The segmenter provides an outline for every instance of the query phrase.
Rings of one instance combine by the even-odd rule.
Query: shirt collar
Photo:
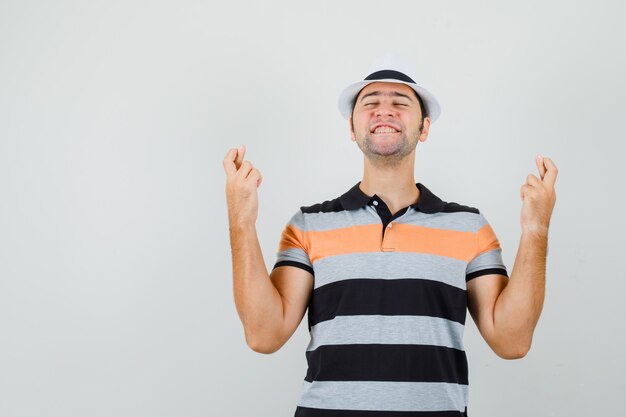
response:
[[[419,198],[416,203],[409,205],[419,211],[430,214],[439,212],[443,210],[445,204],[440,198],[435,195],[425,186],[421,183],[417,182],[416,185],[420,192]],[[374,196],[370,196],[364,193],[359,187],[360,181],[359,181],[349,190],[339,197],[340,202],[345,210],[352,210],[360,208],[367,204],[378,195],[375,194]]]

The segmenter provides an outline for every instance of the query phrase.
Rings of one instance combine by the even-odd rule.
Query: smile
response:
[[[380,127],[371,132],[374,133],[397,133],[398,131],[398,130],[393,128],[387,127]]]
[[[377,132],[372,133],[372,135],[379,136],[390,136],[399,134],[401,132],[392,131],[394,132],[381,132],[375,133]]]

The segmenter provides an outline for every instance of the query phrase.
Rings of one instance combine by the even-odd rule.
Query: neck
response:
[[[373,161],[364,156],[364,175],[359,187],[364,193],[370,196],[377,194],[387,205],[392,213],[394,213],[403,208],[416,202],[419,197],[419,191],[415,185],[414,172],[415,150],[400,161],[391,165],[382,163],[382,160]]]

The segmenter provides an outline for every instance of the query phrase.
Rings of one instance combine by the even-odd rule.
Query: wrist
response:
[[[524,226],[526,227],[522,227],[522,235],[525,236],[540,238],[546,238],[547,240],[548,234],[548,227],[546,226]]]
[[[234,222],[230,222],[229,227],[230,231],[240,232],[242,231],[255,230],[255,223],[250,221],[232,221]]]

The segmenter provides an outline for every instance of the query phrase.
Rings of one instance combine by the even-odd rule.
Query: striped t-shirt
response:
[[[308,326],[311,338],[305,353],[308,369],[301,386],[295,417],[361,416],[426,417],[467,416],[468,394],[468,364],[462,341],[467,308],[466,281],[487,274],[508,275],[502,259],[499,241],[485,218],[476,208],[442,200],[420,183],[416,184],[420,192],[417,202],[392,215],[384,201],[378,195],[368,196],[359,187],[360,181],[340,197],[309,206],[302,206],[291,218],[282,233],[274,268],[287,265],[301,268],[313,274],[313,291],[308,304]]]

